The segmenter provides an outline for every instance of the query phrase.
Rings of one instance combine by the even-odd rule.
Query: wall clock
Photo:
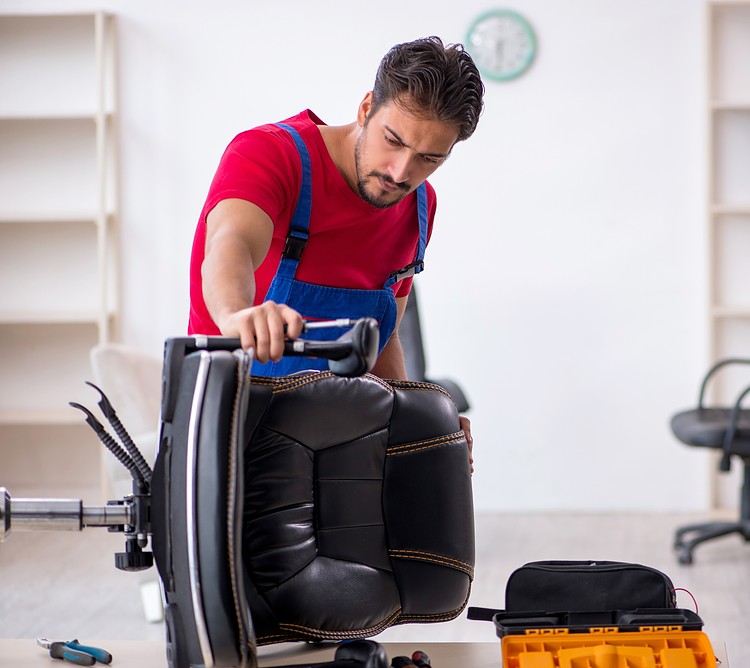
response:
[[[482,14],[476,18],[469,28],[466,41],[467,49],[474,59],[481,73],[491,79],[502,81],[511,80],[526,72],[533,62],[536,51],[536,36],[530,23],[519,13],[506,9],[495,9]]]

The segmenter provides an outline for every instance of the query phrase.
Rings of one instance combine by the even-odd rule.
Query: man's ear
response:
[[[365,96],[359,106],[357,116],[357,122],[360,127],[364,127],[367,119],[372,109],[373,103],[373,92],[369,91]]]

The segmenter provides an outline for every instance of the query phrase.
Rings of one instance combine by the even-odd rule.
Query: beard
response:
[[[409,192],[411,187],[406,183],[397,183],[388,175],[375,170],[365,173],[363,166],[362,145],[363,137],[361,134],[357,139],[355,145],[355,164],[357,180],[357,187],[360,197],[369,204],[377,208],[385,209],[398,204]],[[398,190],[388,191],[376,187],[380,193],[375,194],[368,190],[368,185],[373,179],[382,181],[398,188]]]

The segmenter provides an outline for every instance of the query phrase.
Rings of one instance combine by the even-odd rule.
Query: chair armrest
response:
[[[750,359],[744,358],[728,358],[718,362],[712,367],[709,370],[704,377],[703,381],[702,381],[699,394],[698,407],[700,409],[704,408],[704,395],[710,378],[723,367],[733,364],[750,364]]]

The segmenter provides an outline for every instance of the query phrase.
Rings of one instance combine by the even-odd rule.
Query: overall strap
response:
[[[309,237],[309,227],[312,199],[311,161],[307,147],[299,132],[291,126],[281,123],[275,124],[289,133],[293,139],[300,156],[302,167],[302,171],[300,191],[295,210],[292,218],[278,270],[277,275],[288,278],[294,278],[298,264]]]
[[[390,274],[386,282],[384,287],[388,288],[400,280],[413,276],[421,272],[424,268],[424,256],[427,243],[428,229],[428,213],[427,190],[424,182],[416,189],[417,203],[417,209],[419,225],[419,236],[414,261],[401,269]]]

